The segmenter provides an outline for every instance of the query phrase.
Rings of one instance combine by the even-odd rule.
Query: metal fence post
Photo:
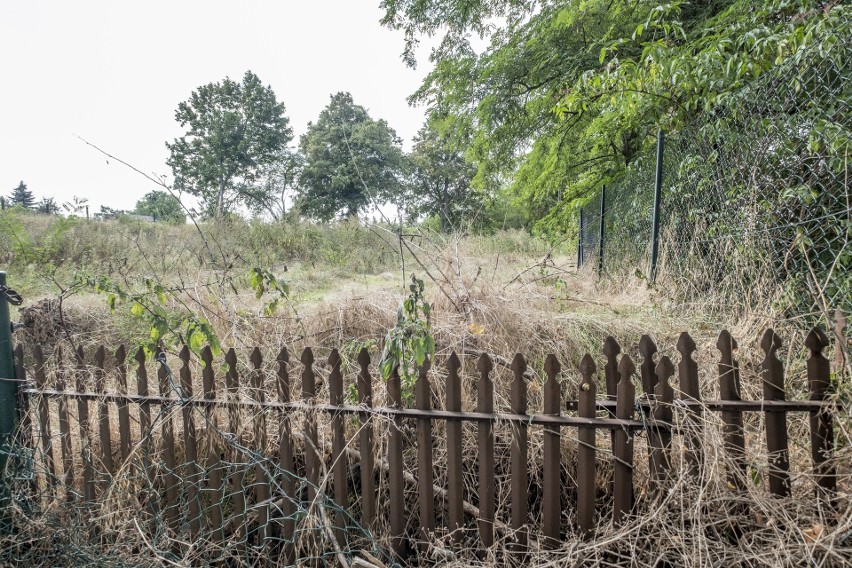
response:
[[[0,272],[0,532],[6,533],[8,529],[8,520],[5,509],[9,496],[9,490],[3,477],[6,468],[16,426],[17,413],[17,386],[15,380],[15,371],[13,350],[12,345],[9,303],[5,290],[6,282],[6,272]]]
[[[605,228],[605,205],[606,187],[602,186],[601,190],[600,209],[599,235],[598,266],[598,272],[600,276],[603,273],[604,263]]]
[[[657,265],[659,250],[659,219],[662,187],[663,167],[664,137],[663,130],[658,131],[655,181],[654,200],[652,224],[652,233],[651,242],[652,246],[651,253],[650,267],[648,276],[651,283],[655,282]]]
[[[580,208],[579,213],[579,223],[578,240],[577,267],[578,269],[582,267],[584,259],[583,248],[584,242],[583,230],[584,232],[584,219],[583,210],[584,209]]]

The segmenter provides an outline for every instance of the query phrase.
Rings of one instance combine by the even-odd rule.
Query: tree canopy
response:
[[[220,217],[239,203],[247,201],[247,190],[256,189],[254,185],[264,167],[274,163],[293,136],[283,103],[278,102],[271,87],[263,85],[254,73],[247,71],[240,84],[226,77],[222,82],[203,85],[193,92],[189,100],[179,104],[175,117],[178,123],[187,129],[185,135],[166,145],[170,152],[167,164],[172,168],[175,188],[200,197],[206,215]]]
[[[35,206],[36,211],[39,213],[51,215],[60,213],[60,207],[53,197],[43,197]]]
[[[134,212],[139,215],[145,215],[153,217],[155,221],[161,221],[179,224],[186,223],[186,216],[183,208],[179,200],[175,197],[164,191],[155,190],[148,193],[136,202]]]
[[[472,138],[467,157],[479,165],[473,184],[479,187],[497,186],[509,179],[516,202],[526,210],[530,223],[544,231],[559,231],[574,220],[574,211],[604,183],[621,175],[643,151],[653,145],[657,128],[675,131],[686,121],[711,110],[732,91],[813,44],[824,41],[841,26],[849,27],[849,7],[844,3],[809,0],[712,0],[704,2],[641,0],[586,0],[580,3],[551,0],[462,0],[450,3],[433,0],[383,0],[384,24],[406,32],[405,56],[410,62],[419,35],[444,34],[431,59],[434,67],[411,100],[469,130]],[[488,38],[489,46],[479,54],[470,45],[471,33]]]
[[[460,229],[464,220],[470,221],[483,204],[483,194],[471,188],[471,182],[476,172],[476,168],[465,160],[464,154],[466,139],[458,140],[442,130],[438,118],[432,117],[420,130],[414,140],[414,146],[409,157],[411,169],[409,191],[410,206],[415,215],[426,214],[439,216],[442,230]]]
[[[332,96],[328,105],[322,110],[316,123],[309,123],[306,134],[300,138],[300,149],[304,156],[305,161],[299,180],[299,202],[302,212],[311,217],[326,221],[339,216],[350,217],[362,212],[371,202],[392,201],[399,196],[404,161],[400,139],[384,120],[371,118],[365,108],[354,103],[350,92],[338,92]]]

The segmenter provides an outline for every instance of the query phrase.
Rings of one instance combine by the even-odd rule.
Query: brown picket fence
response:
[[[701,481],[704,458],[705,413],[720,412],[730,491],[742,491],[747,482],[744,413],[764,413],[769,492],[782,498],[791,494],[787,415],[792,412],[809,413],[815,501],[830,509],[835,499],[836,477],[832,460],[835,402],[830,401],[830,362],[822,355],[830,340],[816,327],[806,338],[809,400],[786,400],[784,368],[776,353],[782,340],[768,329],[761,341],[763,399],[742,401],[736,342],[726,330],[718,336],[718,400],[701,400],[695,342],[684,332],[676,345],[681,357],[677,368],[667,355],[654,360],[658,347],[645,335],[639,343],[639,369],[611,336],[604,341],[603,396],[598,397],[598,369],[588,353],[579,364],[578,400],[565,400],[561,365],[552,354],[544,361],[543,406],[540,413],[528,412],[529,365],[519,353],[511,362],[483,354],[477,359],[476,408],[463,408],[461,362],[454,352],[444,361],[443,409],[435,398],[429,361],[420,370],[410,394],[396,372],[387,383],[386,404],[375,404],[369,351],[361,350],[351,368],[343,368],[341,354],[334,349],[323,366],[329,401],[318,400],[318,366],[309,347],[300,356],[301,399],[295,401],[289,352],[283,347],[269,370],[256,347],[243,367],[232,348],[219,368],[209,347],[200,351],[201,377],[193,376],[193,353],[186,347],[179,353],[180,369],[173,377],[166,353],[158,352],[152,361],[141,348],[130,358],[122,345],[109,362],[102,346],[88,364],[81,348],[64,361],[60,350],[47,357],[38,346],[16,349],[23,443],[32,446],[36,473],[29,483],[47,499],[79,503],[102,522],[116,493],[134,498],[140,530],[168,531],[182,542],[231,543],[260,550],[279,544],[288,556],[306,503],[327,503],[316,508],[341,551],[348,546],[352,526],[370,536],[380,530],[397,558],[413,553],[438,532],[458,543],[475,538],[482,549],[495,545],[495,535],[512,550],[523,551],[534,537],[544,546],[558,546],[566,537],[592,538],[598,522],[628,523],[637,501],[634,442],[638,433],[647,435],[648,493],[651,499],[683,475]],[[529,434],[536,427],[544,431],[540,486],[530,485]],[[494,363],[510,367],[512,376],[508,408],[495,408]],[[510,425],[509,431],[509,468],[495,468],[495,433],[499,424]],[[463,424],[475,426],[478,464],[463,463]],[[565,479],[564,430],[577,441],[574,481]],[[445,463],[435,464],[433,427],[442,424],[445,447]],[[604,488],[598,486],[601,459],[611,460],[612,474]],[[531,490],[540,496],[540,522],[531,523]],[[464,490],[463,475],[477,475],[478,493]],[[575,481],[576,502],[566,503],[563,484]],[[684,461],[673,457],[673,436],[681,436]],[[508,476],[509,495],[498,496],[498,476]],[[605,454],[596,432],[610,431]],[[155,383],[151,374],[152,363],[158,364]],[[633,378],[642,381],[638,397]],[[331,439],[330,449],[319,440]]]

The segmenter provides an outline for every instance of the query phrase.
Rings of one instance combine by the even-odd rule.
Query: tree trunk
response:
[[[225,180],[224,176],[220,176],[219,188],[217,195],[216,210],[215,214],[217,219],[221,219],[223,216],[223,207],[225,184]]]

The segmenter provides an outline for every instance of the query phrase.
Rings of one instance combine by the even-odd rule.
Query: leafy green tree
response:
[[[587,0],[579,3],[550,0],[462,0],[448,4],[437,0],[384,0],[385,24],[406,33],[405,55],[410,57],[420,35],[444,34],[431,59],[435,66],[411,100],[470,129],[473,138],[468,154],[478,165],[475,187],[493,186],[508,178],[516,201],[523,206],[531,222],[543,231],[556,232],[575,222],[575,210],[609,180],[620,177],[628,166],[653,145],[655,132],[660,126],[670,133],[714,107],[742,85],[812,45],[848,37],[851,7],[846,3],[815,0],[711,0],[704,2],[641,0]],[[470,47],[469,34],[488,36],[489,47],[479,54]]]
[[[59,213],[60,209],[59,205],[54,198],[50,197],[43,197],[35,206],[35,208],[38,213],[51,215]]]
[[[459,229],[465,219],[470,220],[483,205],[483,194],[471,188],[471,181],[476,173],[476,168],[465,160],[463,149],[464,140],[455,139],[446,132],[441,132],[439,122],[433,118],[421,128],[414,140],[415,144],[409,157],[411,167],[410,188],[410,199],[417,214],[438,215],[442,230]]]
[[[164,191],[155,190],[148,193],[136,202],[134,213],[153,217],[155,221],[163,221],[178,224],[182,224],[186,223],[186,216],[183,208],[179,200],[175,197]]]
[[[24,208],[29,209],[35,205],[35,198],[31,191],[27,189],[27,185],[22,181],[20,181],[19,185],[14,189],[9,197],[9,202],[12,207],[18,205]]]
[[[257,214],[268,214],[273,220],[278,221],[282,220],[287,210],[288,195],[295,191],[304,162],[304,158],[297,150],[288,147],[283,149],[275,160],[264,167],[258,177],[258,181],[240,190],[245,197],[245,204],[251,212]]]
[[[278,103],[271,87],[263,85],[254,73],[246,71],[241,84],[226,78],[220,83],[212,83],[199,87],[187,101],[180,103],[175,115],[177,122],[187,129],[185,135],[166,145],[170,152],[168,162],[175,178],[174,186],[200,198],[206,213],[211,216],[221,217],[238,203],[246,201],[246,189],[253,188],[263,168],[275,162],[283,148],[292,140],[292,133],[283,103]]]
[[[369,205],[399,199],[404,162],[400,139],[384,120],[373,120],[362,106],[356,105],[348,91],[332,95],[329,105],[321,112],[316,124],[309,123],[307,131],[300,139],[300,149],[306,159],[299,180],[299,202],[303,212],[312,217],[326,221],[338,216],[355,216]]]

